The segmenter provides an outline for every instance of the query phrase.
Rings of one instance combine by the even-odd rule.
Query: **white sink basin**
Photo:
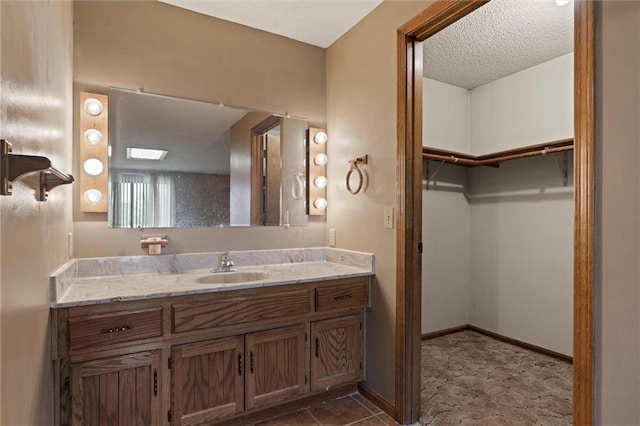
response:
[[[239,283],[259,281],[268,278],[268,272],[252,271],[238,271],[236,272],[232,272],[212,273],[209,275],[199,277],[194,281],[204,284],[220,284]]]

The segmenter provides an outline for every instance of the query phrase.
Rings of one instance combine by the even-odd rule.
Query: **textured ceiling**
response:
[[[429,78],[464,88],[470,89],[552,59],[573,51],[573,3],[559,7],[554,0],[493,0],[485,5],[431,37],[424,42],[424,75]]]
[[[200,0],[157,0],[163,2],[222,19],[287,37],[296,40],[324,48],[329,46],[382,2],[382,0],[227,0],[206,1]]]

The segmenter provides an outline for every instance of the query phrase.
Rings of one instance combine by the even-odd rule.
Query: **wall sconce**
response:
[[[80,147],[79,152],[81,168],[80,173],[80,211],[85,212],[107,212],[108,206],[107,199],[108,177],[107,169],[108,153],[108,97],[104,95],[81,92],[79,117],[80,129]]]
[[[307,129],[308,151],[308,159],[307,159],[309,183],[308,188],[307,213],[310,215],[325,215],[327,206],[326,193],[326,189],[328,182],[326,176],[326,166],[328,159],[326,152],[326,143],[328,139],[327,133],[323,129],[313,128]]]

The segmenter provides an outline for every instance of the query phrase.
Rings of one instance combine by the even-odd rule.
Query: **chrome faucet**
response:
[[[221,262],[219,267],[212,270],[211,272],[215,273],[228,272],[233,272],[238,270],[234,268],[233,269],[234,264],[232,260],[229,258],[229,253],[225,251],[222,256]]]

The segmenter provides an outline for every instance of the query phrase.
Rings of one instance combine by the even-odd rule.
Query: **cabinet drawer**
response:
[[[324,311],[344,309],[348,309],[365,308],[367,301],[367,287],[365,282],[348,284],[324,287],[319,287],[315,289],[315,295],[316,311]]]
[[[310,313],[311,309],[310,290],[300,290],[276,293],[265,295],[249,295],[216,299],[207,302],[174,304],[172,308],[173,333],[207,329],[215,327],[228,326],[260,321],[282,318],[294,315]]]
[[[69,349],[73,350],[83,348],[127,342],[162,336],[162,307],[141,310],[117,312],[68,318],[69,342]]]

